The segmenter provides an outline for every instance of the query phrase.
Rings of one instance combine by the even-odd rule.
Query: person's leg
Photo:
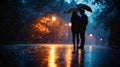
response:
[[[75,49],[75,33],[72,32],[72,37],[73,35],[72,39],[74,47],[74,51]]]
[[[81,46],[80,46],[82,50],[84,48],[85,40],[85,31],[84,31],[80,33],[81,42]]]
[[[79,41],[79,35],[81,34],[77,33],[76,35],[77,41],[77,47],[78,49]]]

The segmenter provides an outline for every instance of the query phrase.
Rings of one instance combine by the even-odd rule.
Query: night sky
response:
[[[58,26],[58,31],[62,24],[69,23],[70,21],[71,14],[65,14],[64,11],[68,9],[68,8],[80,3],[82,3],[86,4],[91,7],[91,8],[93,12],[91,13],[86,11],[86,15],[87,15],[89,19],[89,23],[87,27],[86,36],[87,44],[91,44],[90,42],[94,42],[92,44],[100,44],[99,40],[100,41],[102,39],[104,45],[120,45],[120,7],[120,1],[118,0],[11,0],[1,0],[0,3],[0,43],[49,43],[47,42],[51,39],[50,43],[51,42],[55,41],[54,42],[58,43],[58,41],[62,42],[62,43],[66,42],[62,40],[64,40],[65,35],[61,35],[61,38],[56,32],[56,36],[53,36],[59,39],[57,41],[53,40],[52,41],[51,35],[52,37],[51,33],[43,33],[39,31],[38,36],[36,36],[35,36],[37,32],[34,32],[32,29],[31,25],[37,24],[39,19],[44,16],[50,16],[51,14],[57,16],[61,25]],[[93,39],[90,41],[87,37],[91,34],[93,35]],[[56,30],[52,29],[54,27],[47,26],[49,27],[45,26],[51,31],[55,31]],[[47,36],[50,38],[44,38],[41,36]],[[66,43],[68,42],[69,44],[71,36],[68,41]],[[64,30],[63,28],[62,33],[64,33],[65,29]],[[70,34],[71,32],[69,31],[68,33]],[[36,38],[39,36],[40,38]],[[60,31],[59,33],[61,33]]]

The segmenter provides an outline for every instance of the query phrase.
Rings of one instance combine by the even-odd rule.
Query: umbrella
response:
[[[74,12],[79,12],[81,8],[82,9],[87,10],[87,11],[92,12],[92,10],[88,5],[80,3],[81,4],[78,4],[75,6],[68,8],[67,11],[63,12],[66,13],[70,13],[70,14]]]
[[[81,4],[79,4],[76,6],[80,9],[88,10],[86,11],[92,12],[92,10],[88,5],[80,3]]]
[[[78,12],[79,10],[80,9],[76,6],[74,6],[69,8],[64,12],[69,14],[70,12],[70,14],[74,12]]]

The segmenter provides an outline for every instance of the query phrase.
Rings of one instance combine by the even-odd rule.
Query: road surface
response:
[[[120,49],[118,48],[105,47],[101,46],[87,45],[83,51],[79,49],[78,51],[77,49],[73,55],[72,51],[73,53],[73,49],[72,44],[18,44],[16,45],[10,45],[0,46],[0,67],[120,67]]]

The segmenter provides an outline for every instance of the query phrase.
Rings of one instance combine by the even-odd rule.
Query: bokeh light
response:
[[[56,21],[56,17],[54,16],[52,16],[52,21]]]
[[[93,34],[88,35],[91,37],[93,37]]]
[[[103,41],[102,37],[101,39],[100,37],[100,41]]]
[[[67,25],[71,27],[72,24],[71,23],[67,23],[69,24]]]

